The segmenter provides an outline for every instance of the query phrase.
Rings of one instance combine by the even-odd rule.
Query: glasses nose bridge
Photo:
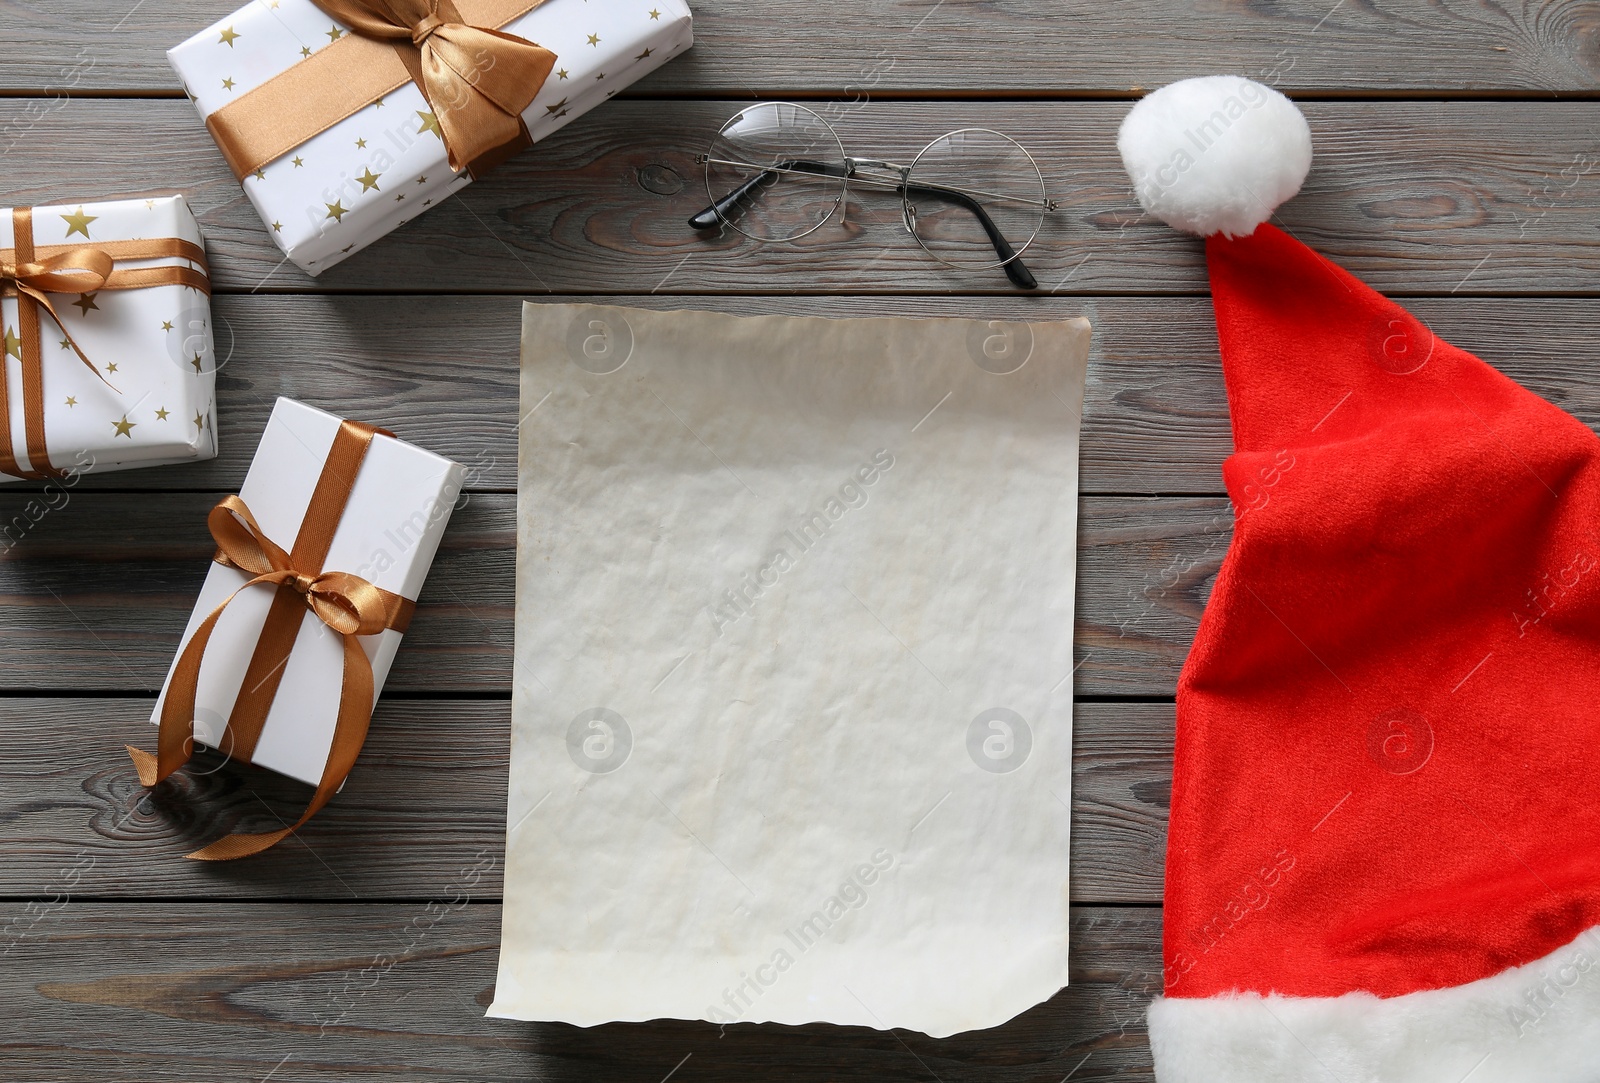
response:
[[[882,182],[892,182],[896,184],[903,184],[909,174],[909,166],[883,160],[848,156],[844,159],[849,176]]]
[[[845,160],[847,176],[853,179],[900,190],[903,197],[909,178],[910,166],[879,159],[872,159],[847,156]],[[904,228],[911,233],[915,233],[916,211],[909,199],[902,198],[901,209]]]

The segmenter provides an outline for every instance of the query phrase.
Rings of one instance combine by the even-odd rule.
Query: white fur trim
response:
[[[1157,1083],[1571,1083],[1596,1083],[1600,1078],[1600,926],[1544,958],[1465,985],[1384,999],[1362,992],[1327,998],[1300,998],[1246,994],[1209,998],[1160,998],[1151,1004],[1148,1019]]]

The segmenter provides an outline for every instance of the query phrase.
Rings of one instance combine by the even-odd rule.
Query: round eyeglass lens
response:
[[[788,103],[764,103],[746,108],[725,124],[705,154],[707,192],[720,221],[755,240],[792,241],[817,229],[838,209],[845,192],[844,152],[836,133],[820,115],[808,108]]]
[[[1002,265],[1022,252],[1038,234],[1046,209],[1045,185],[1037,163],[1022,146],[1006,136],[990,130],[973,128],[948,133],[926,146],[908,169],[905,208],[907,224],[922,247],[941,262],[957,267],[992,267]],[[1009,254],[997,252],[994,234],[998,235]]]

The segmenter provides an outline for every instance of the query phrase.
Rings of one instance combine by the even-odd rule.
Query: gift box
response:
[[[683,0],[543,0],[391,0],[370,7],[398,13],[392,26],[345,0],[256,0],[174,48],[167,55],[276,243],[294,263],[315,276],[457,191],[504,156],[555,131],[692,45],[692,15]],[[526,40],[514,46],[472,28],[494,29]],[[509,132],[511,141],[485,150]]]
[[[216,364],[209,301],[209,280],[201,232],[181,196],[0,209],[0,326],[5,340],[0,384],[0,482],[208,459],[216,455],[214,389]]]
[[[194,740],[237,760],[265,767],[318,787],[307,817],[342,784],[363,738],[374,700],[381,689],[465,477],[460,465],[366,425],[348,421],[287,398],[278,398],[240,492],[214,507],[208,522],[218,548],[152,718],[161,728],[158,757],[131,750],[146,786],[162,779],[188,758],[191,723]],[[242,853],[201,853],[190,856],[233,857]]]

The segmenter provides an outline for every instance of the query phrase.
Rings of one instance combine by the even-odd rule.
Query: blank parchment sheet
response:
[[[492,1016],[592,1024],[663,1017],[731,1022],[831,1023],[917,1030],[935,1036],[997,1026],[1067,984],[1074,590],[1079,432],[1090,329],[1085,319],[1030,323],[960,319],[759,317],[567,304],[525,304],[523,313],[514,688],[503,938]]]

